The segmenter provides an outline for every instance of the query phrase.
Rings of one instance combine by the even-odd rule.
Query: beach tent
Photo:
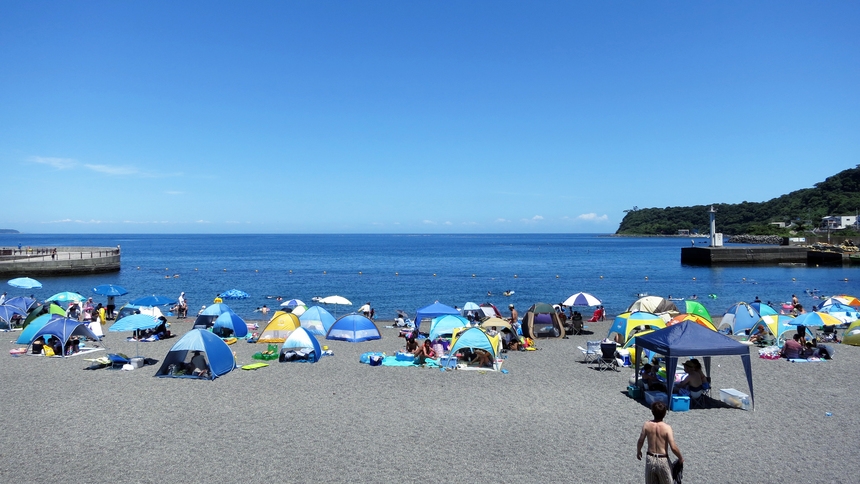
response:
[[[59,319],[65,316],[50,313],[46,313],[39,316],[32,321],[22,331],[15,342],[18,344],[24,344],[29,345],[35,338],[35,334],[53,319]]]
[[[307,359],[293,361],[304,361],[314,363],[320,360],[322,351],[318,341],[312,333],[303,327],[299,327],[291,333],[283,343],[280,354],[283,355],[289,352],[295,352],[309,355]]]
[[[677,306],[671,301],[665,298],[657,296],[644,296],[633,303],[627,310],[627,312],[633,312],[642,311],[660,315],[667,314],[671,317],[679,313]]]
[[[522,320],[522,334],[533,339],[543,337],[555,337],[562,338],[566,335],[565,330],[554,308],[550,305],[546,303],[536,303],[527,310]]]
[[[418,328],[422,319],[432,319],[439,316],[446,315],[460,315],[459,311],[453,308],[435,301],[433,304],[418,309],[415,320],[415,327]]]
[[[450,336],[455,328],[461,328],[469,326],[470,324],[469,320],[462,316],[446,315],[436,317],[432,320],[429,334],[429,338],[431,341],[441,336]]]
[[[778,314],[778,311],[767,303],[759,302],[753,302],[748,304],[760,317],[762,316],[773,315]]]
[[[301,326],[299,319],[296,315],[282,311],[277,311],[261,333],[256,343],[280,343],[284,342],[291,332]]]
[[[754,335],[759,332],[760,326],[767,333],[772,335],[776,340],[781,340],[784,333],[788,331],[796,331],[798,327],[794,323],[794,316],[774,314],[761,317],[753,326],[750,331],[750,335]],[[814,336],[807,328],[806,335],[811,341]]]
[[[739,302],[730,307],[723,316],[718,331],[723,332],[729,331],[733,335],[745,334],[761,317],[750,305],[744,302]]]
[[[229,346],[220,338],[212,333],[201,329],[192,329],[173,345],[155,376],[162,377],[174,377],[199,378],[191,375],[170,375],[170,366],[174,364],[183,365],[186,361],[189,352],[200,351],[205,358],[209,371],[209,379],[214,379],[231,371],[235,368],[235,359]]]
[[[685,313],[690,314],[694,314],[702,317],[706,319],[707,321],[712,322],[713,320],[707,309],[703,306],[700,302],[692,300],[685,300],[684,305]]]
[[[230,337],[243,338],[248,334],[247,323],[240,317],[230,310],[221,314],[214,322],[213,329],[212,328],[213,333],[222,337]]]
[[[16,315],[22,319],[27,315],[26,311],[16,306],[8,305],[2,304],[4,305],[0,305],[0,329],[12,330],[12,320]]]
[[[31,308],[37,305],[37,301],[32,298],[21,296],[18,296],[7,299],[4,304],[16,307],[21,309],[26,312],[29,312]]]
[[[628,350],[629,355],[632,362],[634,365],[638,356],[636,349],[636,338],[641,335],[649,334],[655,331],[654,329],[648,329],[633,334],[622,347],[622,349]],[[654,356],[652,352],[648,350],[643,350],[642,353],[643,362],[650,362],[652,357]]]
[[[694,322],[714,331],[716,331],[716,328],[710,320],[698,314],[688,313],[682,313],[672,318],[666,322],[666,326],[677,324],[686,321],[690,321]]]
[[[674,377],[679,358],[692,357],[703,357],[706,376],[711,376],[711,356],[741,356],[750,393],[750,400],[754,403],[754,397],[749,346],[742,344],[727,336],[710,330],[690,321],[662,329],[649,334],[637,336],[636,344],[638,353],[645,349],[667,357],[667,393],[671,395],[674,382]],[[638,381],[640,358],[637,354],[635,374]]]
[[[332,325],[326,335],[326,339],[333,340],[341,340],[351,342],[361,342],[371,340],[381,339],[381,335],[375,324],[369,319],[361,315],[353,313],[341,317]]]
[[[324,337],[332,325],[335,321],[335,318],[325,309],[319,306],[312,306],[299,316],[301,327],[305,328],[312,334]]]
[[[502,316],[496,306],[488,302],[480,304],[480,309],[481,313],[477,314],[479,318],[488,317],[494,317],[501,318]]]
[[[55,336],[61,340],[63,348],[72,336],[80,336],[88,338],[96,342],[99,339],[85,324],[76,320],[63,317],[59,317],[51,320],[35,333],[32,339],[28,345],[33,341],[41,337],[47,341],[47,336]]]
[[[449,351],[449,355],[455,355],[457,351],[464,348],[481,349],[489,352],[494,363],[494,368],[498,352],[501,346],[499,335],[491,337],[479,328],[473,327],[464,330],[458,333]]]
[[[623,342],[627,342],[631,336],[640,326],[649,329],[661,329],[666,327],[666,324],[660,316],[652,313],[641,311],[628,312],[617,315],[607,334],[607,338],[612,339],[613,332],[621,335]]]
[[[850,324],[843,334],[842,344],[854,345],[855,346],[860,346],[860,319]]]
[[[227,312],[232,312],[228,305],[221,303],[215,303],[204,309],[196,318],[193,327],[195,329],[206,329],[213,326],[216,319],[221,315]]]
[[[28,315],[25,319],[22,326],[25,328],[34,320],[40,316],[47,314],[52,314],[61,316],[65,316],[66,312],[63,308],[56,304],[52,303],[47,303],[43,305],[38,305],[31,309]]]

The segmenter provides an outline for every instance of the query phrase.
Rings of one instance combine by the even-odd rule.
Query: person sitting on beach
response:
[[[641,380],[644,390],[655,391],[666,391],[666,386],[659,378],[656,373],[656,367],[648,363],[643,366]]]
[[[790,359],[796,359],[801,357],[801,353],[803,350],[803,346],[800,341],[801,339],[800,334],[794,333],[792,340],[787,340],[784,344],[780,355],[785,358]]]
[[[63,345],[61,340],[55,336],[51,336],[47,344],[52,348],[54,355],[63,355]]]
[[[483,349],[474,349],[474,357],[472,360],[473,364],[478,367],[492,367],[492,360],[491,356],[489,352]]]
[[[757,328],[755,332],[750,336],[748,340],[750,343],[759,344],[764,342],[766,335],[765,326],[761,323]]]
[[[432,359],[436,357],[436,354],[432,347],[429,339],[425,339],[423,345],[419,346],[413,353],[415,357],[415,363],[423,366],[428,358]]]
[[[188,373],[194,376],[204,377],[208,370],[208,366],[206,362],[205,358],[199,350],[194,350],[190,362],[186,365]]]
[[[687,374],[681,381],[674,385],[674,388],[678,390],[678,393],[687,392],[700,392],[704,390],[707,379],[702,370],[701,364],[696,358],[683,362],[683,367]]]

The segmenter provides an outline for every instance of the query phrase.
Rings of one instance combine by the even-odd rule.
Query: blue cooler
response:
[[[671,410],[677,412],[682,412],[689,411],[690,407],[690,396],[685,396],[673,395],[671,401]]]

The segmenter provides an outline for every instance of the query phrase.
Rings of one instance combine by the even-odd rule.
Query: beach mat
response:
[[[249,364],[241,366],[241,369],[246,370],[255,370],[264,367],[269,366],[269,364],[267,363],[252,363],[254,364]]]
[[[414,364],[412,360],[397,360],[396,356],[386,356],[383,360],[381,366],[398,367],[419,367],[420,365]],[[427,359],[425,363],[425,367],[438,368],[439,366],[438,360]]]

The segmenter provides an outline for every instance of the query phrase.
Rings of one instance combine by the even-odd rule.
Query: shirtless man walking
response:
[[[673,483],[671,467],[668,454],[669,448],[678,457],[678,461],[683,463],[683,458],[675,442],[672,427],[663,422],[667,409],[666,403],[658,401],[652,404],[651,409],[654,419],[644,423],[637,444],[637,459],[642,461],[642,447],[647,437],[648,444],[645,473],[645,480],[646,484],[658,483],[663,484],[669,484]]]

